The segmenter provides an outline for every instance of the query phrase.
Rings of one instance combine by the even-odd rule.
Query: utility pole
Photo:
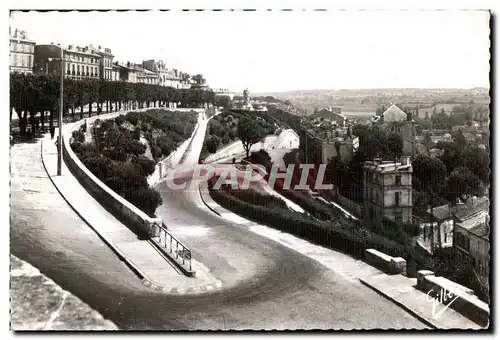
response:
[[[61,177],[62,171],[62,154],[63,150],[62,149],[63,145],[62,141],[63,109],[63,85],[64,69],[63,48],[62,46],[60,51],[61,53],[60,58],[61,68],[60,73],[61,71],[60,78],[60,95],[59,120],[58,118],[59,124],[59,130],[58,151],[58,158],[57,175]]]

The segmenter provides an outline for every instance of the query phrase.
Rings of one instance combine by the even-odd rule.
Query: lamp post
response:
[[[60,51],[61,54],[60,57],[61,68],[60,73],[60,99],[58,123],[59,123],[59,129],[58,152],[58,158],[57,175],[61,177],[62,171],[62,149],[63,145],[62,140],[63,110],[63,86],[64,68],[63,49],[61,46]]]

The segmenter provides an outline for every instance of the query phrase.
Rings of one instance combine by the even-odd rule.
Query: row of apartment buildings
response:
[[[103,79],[113,81],[124,81],[134,83],[142,83],[173,87],[178,89],[185,88],[191,88],[190,75],[175,69],[168,69],[164,61],[146,60],[141,63],[120,63],[115,61],[111,49],[91,45],[83,47],[71,45],[63,47],[59,44],[37,44],[27,36],[26,32],[17,29],[10,35],[10,72],[31,73],[42,73],[59,76],[62,69],[66,79]]]

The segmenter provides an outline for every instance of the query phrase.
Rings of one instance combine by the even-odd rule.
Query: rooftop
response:
[[[375,171],[380,172],[390,172],[404,170],[408,169],[411,170],[412,165],[409,157],[401,157],[401,160],[391,161],[383,161],[377,158],[372,161],[366,161],[364,164],[364,168],[368,168]]]
[[[455,210],[455,214],[456,218],[460,221],[464,221],[482,211],[487,213],[489,210],[489,200],[486,196],[485,198],[478,199],[470,198],[466,204],[461,204],[456,206]]]
[[[490,227],[488,223],[482,223],[474,227],[469,230],[470,232],[478,236],[486,238],[489,238],[490,231]]]
[[[476,229],[476,227],[480,227],[481,225],[486,223],[488,215],[488,213],[484,211],[480,210],[475,215],[471,216],[465,220],[456,223],[456,225],[461,227],[467,230],[472,232],[472,230],[481,231],[481,227]]]

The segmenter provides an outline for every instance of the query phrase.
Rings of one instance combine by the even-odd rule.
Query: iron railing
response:
[[[163,250],[169,254],[171,258],[184,267],[190,271],[192,271],[192,265],[191,260],[192,258],[190,249],[183,244],[179,241],[172,235],[168,231],[165,225],[162,222],[162,225],[156,224],[152,225],[152,231],[151,238],[158,242],[164,249]]]

